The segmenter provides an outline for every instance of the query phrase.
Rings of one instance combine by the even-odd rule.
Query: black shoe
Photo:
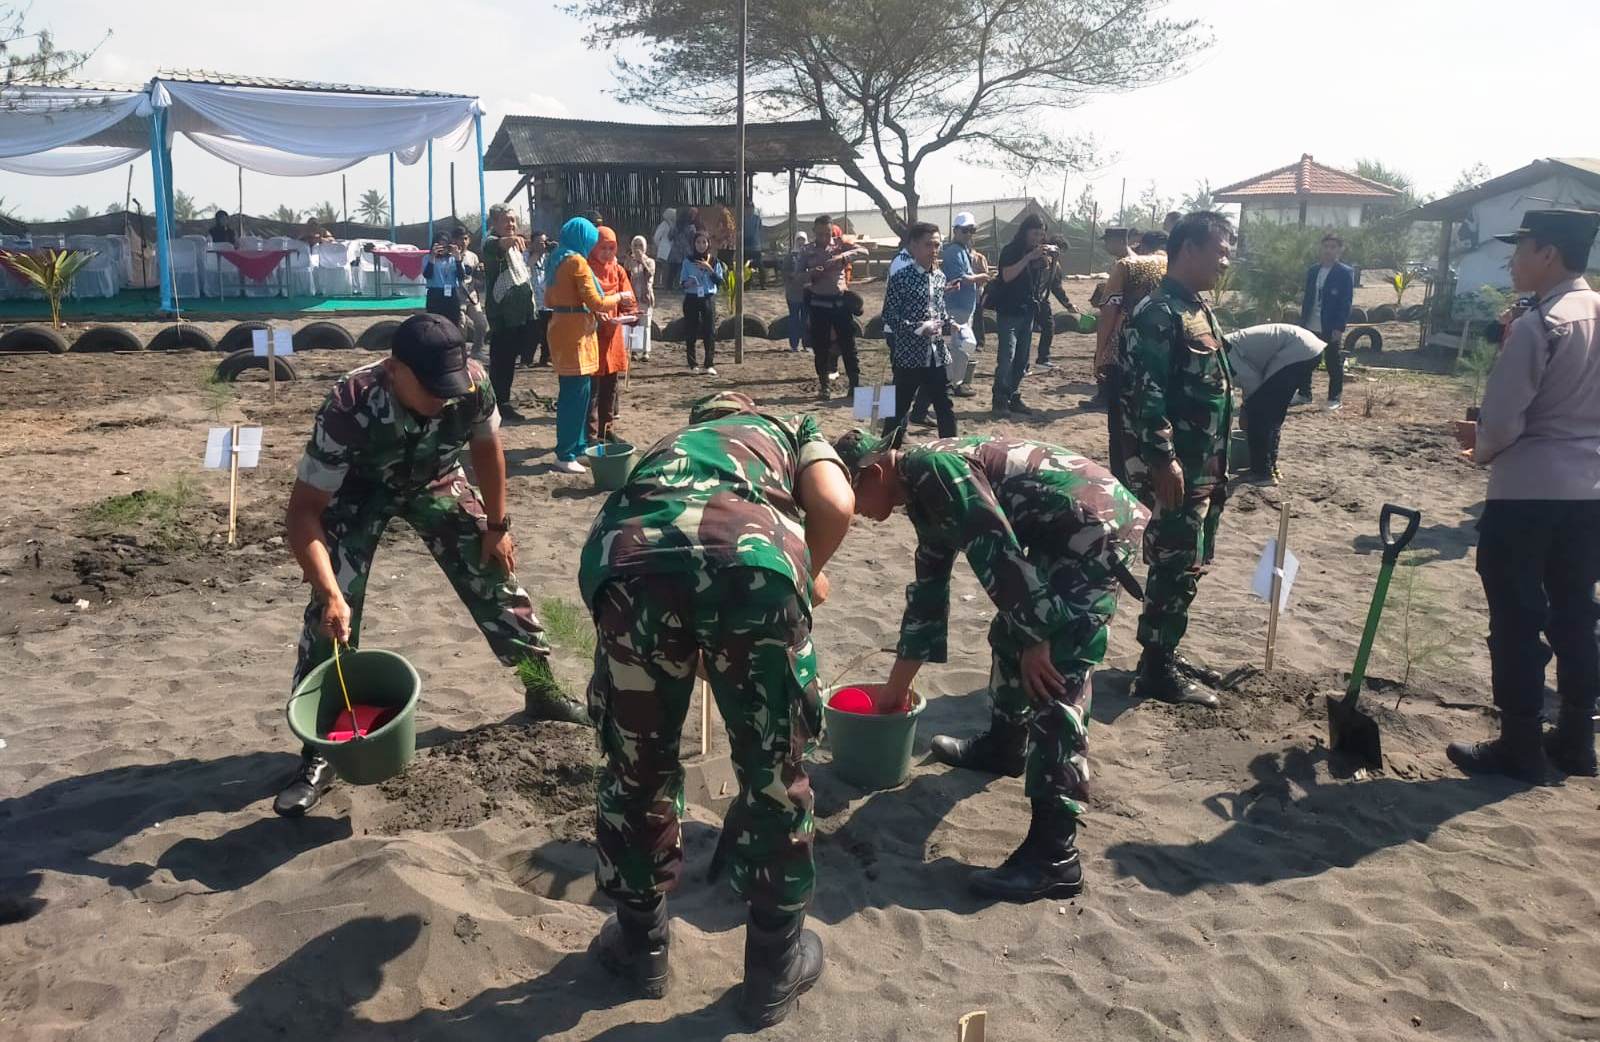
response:
[[[547,662],[531,657],[518,667],[518,674],[524,685],[525,693],[524,713],[530,720],[573,723],[589,727],[595,726],[586,708],[567,696],[554,677]]]
[[[1557,726],[1543,735],[1543,747],[1550,763],[1564,774],[1582,777],[1596,777],[1600,770],[1597,766],[1594,723],[1591,710],[1584,710],[1580,713],[1570,714],[1563,712]]]
[[[512,423],[521,423],[526,422],[526,417],[515,408],[508,404],[499,404],[499,414],[503,422]]]
[[[279,792],[274,803],[274,812],[283,817],[301,817],[315,806],[324,794],[331,789],[335,778],[334,770],[328,760],[316,754],[303,754],[301,763],[293,780]]]
[[[931,752],[935,759],[950,766],[1010,777],[1020,777],[1024,772],[1026,761],[1027,729],[996,717],[992,717],[990,730],[969,739],[959,739],[944,735],[936,735],[931,741]]]
[[[961,384],[951,388],[950,393],[952,397],[965,398],[977,397],[977,392],[965,384]]]
[[[1173,662],[1179,672],[1192,678],[1212,688],[1216,688],[1222,685],[1224,681],[1224,675],[1216,670],[1195,663],[1189,660],[1181,653],[1174,653]]]
[[[1217,696],[1185,678],[1180,671],[1173,655],[1147,648],[1141,658],[1138,675],[1131,690],[1134,697],[1161,701],[1173,704],[1194,704],[1215,708],[1220,704]]]
[[[1036,411],[1024,403],[1020,396],[1013,396],[1008,405],[1009,411],[1014,414],[1021,415],[1032,415]]]
[[[1550,767],[1545,751],[1538,717],[1514,717],[1502,716],[1500,736],[1492,741],[1475,743],[1458,742],[1447,745],[1446,755],[1459,769],[1468,774],[1495,774],[1507,776],[1540,786],[1548,781]]]
[[[1004,419],[1009,417],[1010,413],[1010,405],[1003,403],[996,403],[991,405],[991,413],[994,418],[999,419]]]
[[[1035,800],[1028,834],[1018,848],[997,869],[977,871],[970,879],[970,890],[979,895],[1017,902],[1025,902],[1046,898],[1068,898],[1078,896],[1084,890],[1082,869],[1075,843],[1076,821],[1054,800]]]
[[[751,1026],[758,1029],[778,1024],[787,1017],[800,996],[817,982],[824,969],[824,950],[820,938],[812,931],[804,929],[805,911],[791,913],[759,911],[752,907],[747,924],[744,985],[740,1003],[740,1012]]]
[[[909,422],[913,425],[923,429],[932,429],[936,427],[935,423],[924,415],[923,417],[912,417]]]
[[[645,997],[655,999],[663,998],[668,990],[670,941],[666,899],[662,896],[647,904],[637,905],[619,902],[616,914],[604,923],[596,947],[598,960],[612,973],[635,984]]]

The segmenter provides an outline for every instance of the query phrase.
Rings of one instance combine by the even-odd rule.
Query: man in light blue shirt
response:
[[[942,253],[942,271],[947,283],[956,283],[956,288],[946,290],[946,308],[951,321],[961,326],[976,326],[981,320],[978,310],[981,286],[989,280],[988,272],[974,270],[972,244],[978,226],[973,213],[962,211],[953,220],[951,241],[944,245]],[[951,393],[959,397],[971,397],[975,393],[968,387],[962,385],[953,388]],[[924,415],[913,415],[913,422],[923,420]]]

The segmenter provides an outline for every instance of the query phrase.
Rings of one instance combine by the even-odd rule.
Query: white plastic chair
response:
[[[103,237],[112,250],[116,263],[115,270],[119,288],[131,285],[133,281],[133,274],[131,250],[127,236],[119,234]]]
[[[169,243],[169,259],[175,293],[180,297],[195,298],[201,296],[201,269],[200,262],[205,253],[196,242],[197,236],[186,236]]]
[[[360,295],[359,268],[353,268],[351,262],[360,256],[352,257],[351,244],[343,242],[320,243],[311,252],[314,259],[313,277],[315,293],[325,296],[343,296]]]
[[[198,256],[201,267],[201,280],[205,295],[211,297],[236,297],[240,295],[240,272],[230,261],[215,255],[218,250],[231,248],[227,243],[219,244],[208,242]]]
[[[237,245],[240,250],[246,250],[257,251],[269,248],[267,244],[269,240],[256,236],[238,236]]]
[[[67,249],[91,251],[93,255],[88,264],[75,276],[69,291],[70,296],[74,298],[101,297],[108,298],[116,296],[118,289],[116,276],[117,262],[114,246],[103,237],[87,236],[69,236],[66,241]]]
[[[314,291],[310,246],[299,240],[281,236],[268,239],[265,248],[275,250],[290,250],[290,255],[284,261],[288,292],[292,296],[311,295]]]
[[[40,249],[46,248],[57,249],[61,249],[65,247],[65,241],[61,236],[51,235],[37,235],[32,237],[31,248]]]

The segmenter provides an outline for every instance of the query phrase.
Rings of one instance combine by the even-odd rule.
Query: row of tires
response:
[[[1385,304],[1370,309],[1352,307],[1349,321],[1351,325],[1374,324],[1399,321],[1408,322],[1420,320],[1425,310],[1423,305],[1415,304],[1399,308]],[[1240,328],[1275,320],[1270,316],[1264,316],[1255,310],[1247,308],[1232,315]],[[1300,312],[1299,308],[1286,308],[1277,317],[1277,321],[1290,324],[1300,324]]]
[[[219,340],[193,324],[179,323],[161,328],[146,343],[134,330],[118,325],[97,325],[86,330],[70,341],[59,331],[45,325],[21,325],[0,334],[0,353],[33,352],[64,353],[70,351],[81,353],[128,351],[200,350],[228,353],[251,348],[254,331],[271,328],[265,321],[244,321],[233,326]],[[400,320],[385,320],[373,324],[357,338],[337,322],[317,321],[309,323],[294,332],[292,339],[295,351],[352,349],[387,350]]]

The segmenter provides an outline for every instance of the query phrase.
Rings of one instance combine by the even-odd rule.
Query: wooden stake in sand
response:
[[[237,500],[237,491],[238,487],[240,424],[234,423],[231,428],[231,433],[229,449],[230,467],[229,515],[227,541],[230,546],[234,545],[236,536]]]
[[[958,1020],[957,1031],[957,1042],[985,1042],[986,1019],[987,1015],[986,1011],[974,1011],[963,1016]]]
[[[1279,529],[1275,549],[1269,605],[1269,620],[1265,661],[1265,670],[1270,672],[1273,667],[1278,620],[1287,545],[1289,514],[1287,498],[1280,505]]]
[[[709,752],[710,712],[711,689],[708,681],[702,677],[699,684],[701,705],[700,750],[701,757],[706,757]]]

